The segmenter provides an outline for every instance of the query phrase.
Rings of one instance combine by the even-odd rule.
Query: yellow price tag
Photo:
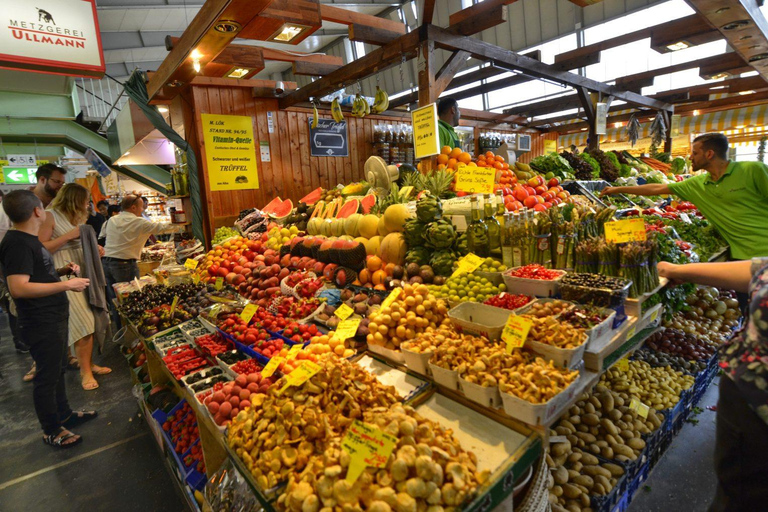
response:
[[[654,322],[657,318],[659,313],[659,310],[657,310],[653,312],[650,317],[650,322]]]
[[[440,147],[438,129],[438,120],[436,103],[432,103],[422,107],[411,111],[413,134],[414,153],[417,160],[440,153]]]
[[[609,222],[604,223],[605,233],[605,237],[608,242],[621,243],[636,241],[646,241],[645,219],[640,218],[632,218]]]
[[[616,365],[618,369],[625,372],[629,370],[629,362],[628,355],[623,358],[618,361],[617,361]]]
[[[638,415],[642,417],[643,419],[647,419],[649,413],[650,407],[635,398],[630,399],[629,409],[636,411]]]
[[[634,337],[634,336],[636,332],[636,326],[634,326],[628,330],[626,339],[629,340]]]
[[[400,189],[400,193],[402,197],[409,197],[410,195],[413,191],[414,187],[412,186],[407,186]]]
[[[489,167],[468,166],[465,164],[459,164],[458,169],[456,173],[455,190],[460,192],[489,194],[493,193],[493,189],[496,178],[497,169]]]
[[[342,341],[355,336],[355,335],[361,321],[360,317],[355,319],[348,319],[344,320],[339,323],[335,332],[335,336],[337,339]]]
[[[475,271],[485,260],[485,259],[476,255],[472,253],[470,253],[458,261],[458,266],[456,270],[452,275],[452,277],[458,275],[462,273],[470,273]]]
[[[254,304],[247,304],[244,308],[240,315],[240,316],[246,323],[250,323],[252,318],[258,309],[258,306]]]
[[[179,296],[174,296],[171,306],[170,316],[173,317],[174,314],[179,301]]]
[[[193,284],[199,284],[201,278],[199,273],[194,273],[193,272],[192,277]]]
[[[403,288],[398,287],[393,290],[382,303],[382,308],[387,308],[391,306],[399,297],[403,291]]]
[[[346,476],[347,482],[354,483],[368,466],[380,468],[385,466],[398,441],[396,437],[385,433],[376,428],[356,420],[349,426],[345,436],[342,441],[342,447],[350,456],[350,461]]]
[[[284,361],[284,357],[277,356],[276,357],[272,357],[265,367],[262,369],[261,373],[263,377],[269,377],[273,375],[275,371],[279,368],[280,364]]]
[[[303,384],[321,369],[320,365],[311,361],[304,361],[301,365],[286,376],[286,384],[278,391],[281,393],[291,386],[299,386]]]
[[[299,343],[297,344],[292,346],[290,349],[286,358],[288,360],[292,360],[296,358],[298,354],[304,347],[303,343]]]
[[[223,287],[223,283],[224,281],[222,277],[217,277],[215,281],[215,285],[214,286],[216,290],[221,290]]]
[[[523,346],[533,323],[530,319],[523,317],[514,315],[510,315],[505,326],[501,336],[503,341],[506,343],[506,352],[511,353],[514,348],[518,348]]]
[[[194,270],[197,268],[199,262],[196,260],[188,258],[186,260],[184,265],[187,269]]]
[[[351,307],[346,304],[343,304],[337,308],[333,314],[342,320],[346,320],[354,311]]]

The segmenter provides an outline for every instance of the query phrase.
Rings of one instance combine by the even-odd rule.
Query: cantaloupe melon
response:
[[[403,232],[406,220],[412,216],[405,204],[393,204],[386,209],[382,218],[388,232]]]
[[[322,221],[320,234],[324,236],[328,237],[332,236],[331,227],[332,223],[332,219],[323,219]]]
[[[359,236],[359,231],[358,224],[363,215],[357,213],[353,213],[347,217],[344,221],[344,233],[350,236],[355,237]]]
[[[378,235],[383,237],[390,233],[386,226],[383,215],[379,220],[378,222],[377,229]]]
[[[365,239],[364,243],[366,250],[367,255],[377,255],[379,251],[380,245],[383,237],[378,236],[374,236],[368,239]]]
[[[361,236],[357,236],[359,237],[354,238],[354,242],[355,241],[362,243],[364,246],[367,242],[369,240]]]
[[[389,233],[382,241],[377,255],[384,261],[388,263],[392,263],[396,265],[403,265],[405,261],[406,247],[405,241],[402,233]]]
[[[331,222],[331,227],[330,229],[332,236],[340,236],[344,234],[344,219],[333,219]]]
[[[316,235],[320,234],[320,231],[322,223],[322,219],[315,217],[310,220],[307,225],[307,230],[308,234],[312,235]]]
[[[345,234],[345,235],[340,236],[339,238],[342,240],[350,241],[354,241],[354,238],[351,236]]]
[[[361,236],[369,239],[378,235],[378,228],[379,218],[375,215],[369,214],[364,216],[359,220],[358,225],[358,229]]]

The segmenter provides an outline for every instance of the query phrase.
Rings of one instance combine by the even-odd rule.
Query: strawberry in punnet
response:
[[[318,335],[318,330],[316,325],[312,324],[311,325],[305,324],[299,324],[295,322],[290,322],[286,327],[282,334],[284,336],[298,343],[302,343],[310,340],[314,336]]]
[[[284,343],[282,339],[277,338],[273,339],[260,341],[255,344],[251,347],[255,352],[269,358],[273,357],[277,352],[278,354],[283,347]]]

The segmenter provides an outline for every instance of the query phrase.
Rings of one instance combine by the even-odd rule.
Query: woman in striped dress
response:
[[[90,196],[89,191],[84,187],[75,183],[65,184],[48,207],[48,215],[39,233],[39,238],[52,255],[57,268],[72,262],[82,267],[84,256],[79,236],[80,227],[88,218],[87,208]],[[95,324],[94,316],[91,310],[87,291],[81,292],[68,291],[69,307],[69,346],[73,347],[79,363],[83,390],[92,390],[99,387],[94,375],[104,375],[110,373],[111,369],[93,364],[92,359]],[[99,246],[100,252],[104,250]]]

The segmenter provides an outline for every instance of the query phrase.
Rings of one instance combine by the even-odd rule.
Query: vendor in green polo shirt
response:
[[[444,98],[439,100],[437,104],[439,141],[441,147],[448,146],[453,149],[460,146],[459,140],[454,128],[459,122],[461,114],[457,101],[452,98]]]
[[[768,166],[758,162],[730,162],[727,158],[729,144],[725,135],[718,133],[708,133],[694,139],[691,157],[694,171],[703,170],[707,172],[677,183],[663,184],[649,184],[637,186],[609,187],[603,190],[602,195],[625,194],[649,196],[675,194],[684,200],[692,202],[698,209],[716,228],[722,237],[728,242],[732,259],[741,260],[768,256]]]

